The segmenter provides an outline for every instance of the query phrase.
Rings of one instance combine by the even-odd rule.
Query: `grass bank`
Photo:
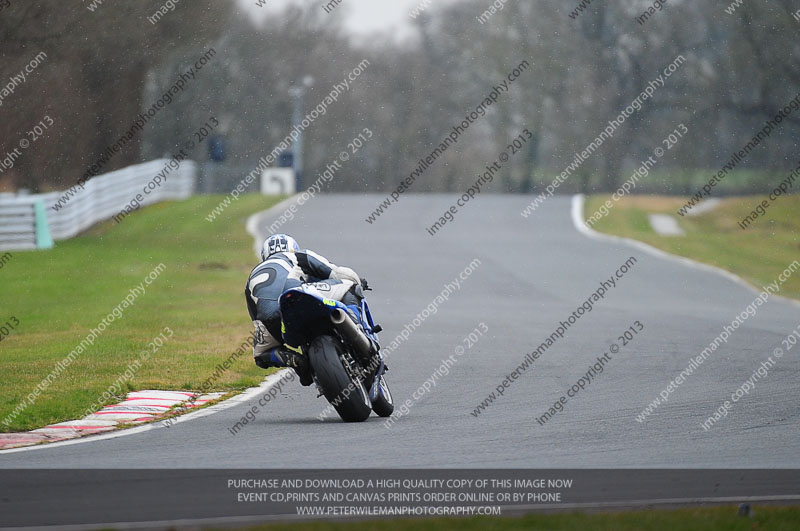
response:
[[[153,388],[170,390],[197,389],[248,337],[251,327],[243,299],[244,282],[255,263],[252,238],[244,229],[247,216],[276,204],[278,200],[249,194],[234,203],[211,224],[204,218],[221,201],[219,196],[199,196],[183,202],[157,204],[135,213],[118,224],[112,221],[99,224],[80,237],[58,243],[53,250],[41,252],[14,252],[0,271],[0,323],[13,318],[19,323],[0,343],[0,431],[21,431],[80,417],[122,375],[125,387],[118,394],[119,399],[130,390]],[[211,383],[211,390],[233,390],[259,384],[265,373],[254,365],[248,350]],[[57,366],[118,306],[122,315],[114,318],[97,339],[60,372]],[[37,399],[7,425],[2,422],[50,373],[59,372]],[[168,326],[173,335],[138,367],[142,351]],[[127,308],[119,306],[160,264],[162,271]],[[130,366],[137,368],[129,379],[125,373]]]
[[[670,510],[642,510],[622,512],[592,513],[533,514],[518,518],[482,517],[460,519],[450,518],[393,520],[383,521],[339,523],[324,522],[295,524],[271,525],[249,528],[253,531],[342,531],[356,529],[367,531],[416,531],[420,530],[441,531],[453,530],[466,531],[503,531],[530,530],[553,531],[584,531],[588,530],[607,531],[746,531],[753,530],[788,531],[800,528],[800,507],[756,507],[751,517],[737,517],[737,507],[730,507],[694,508]]]
[[[608,215],[592,226],[597,231],[639,240],[666,251],[720,267],[739,275],[755,286],[761,286],[774,281],[781,272],[795,260],[800,260],[800,195],[782,197],[769,208],[766,216],[760,218],[744,231],[737,224],[754,209],[766,196],[750,196],[724,199],[716,209],[694,217],[680,217],[675,213],[686,201],[686,197],[648,196],[627,196],[616,202]],[[647,217],[649,213],[671,214],[686,232],[685,236],[660,236],[651,227]],[[782,287],[781,295],[800,299],[800,274],[794,274]],[[611,196],[592,196],[587,199],[584,210],[584,219],[588,219]]]

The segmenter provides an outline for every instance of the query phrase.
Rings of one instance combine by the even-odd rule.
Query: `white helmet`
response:
[[[301,250],[296,240],[290,236],[285,234],[277,234],[267,238],[263,244],[261,254],[262,260],[267,260],[268,257],[276,253],[283,252],[293,252]]]

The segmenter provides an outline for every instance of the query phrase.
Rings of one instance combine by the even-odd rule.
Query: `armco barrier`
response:
[[[142,189],[169,164],[169,159],[161,159],[128,167],[93,178],[85,184],[85,189],[75,188],[75,193],[57,210],[52,208],[66,192],[54,192],[24,196],[0,197],[0,250],[15,250],[44,249],[52,246],[52,240],[62,240],[71,238],[98,222],[108,219],[122,211],[138,193],[144,196],[142,206],[168,200],[179,200],[188,198],[193,194],[197,175],[197,165],[191,161],[181,161],[179,168],[169,173],[164,184],[145,194]]]

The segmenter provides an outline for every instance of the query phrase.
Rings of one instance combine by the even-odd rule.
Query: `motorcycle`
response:
[[[361,422],[367,419],[373,410],[379,417],[389,417],[394,411],[393,399],[384,376],[387,369],[382,356],[372,346],[378,342],[378,333],[383,329],[374,323],[367,301],[363,297],[359,306],[348,306],[339,301],[326,298],[321,290],[326,286],[310,284],[284,291],[280,299],[284,343],[302,349],[303,354],[307,355],[316,386],[345,422]],[[358,324],[349,316],[351,312],[356,317]],[[364,290],[369,287],[364,282]]]

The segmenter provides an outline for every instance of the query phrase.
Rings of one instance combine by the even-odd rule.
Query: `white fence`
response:
[[[85,185],[85,189],[74,187],[74,195],[63,201],[60,210],[52,207],[65,197],[65,192],[53,192],[44,194],[4,197],[0,195],[0,250],[23,250],[47,247],[50,239],[61,240],[73,237],[98,222],[109,219],[123,211],[139,193],[143,197],[142,206],[168,200],[186,199],[193,194],[197,173],[197,165],[191,161],[183,161],[177,169],[168,171],[161,185],[145,192],[145,187],[168,166],[170,159],[161,159],[129,167],[92,178]]]

